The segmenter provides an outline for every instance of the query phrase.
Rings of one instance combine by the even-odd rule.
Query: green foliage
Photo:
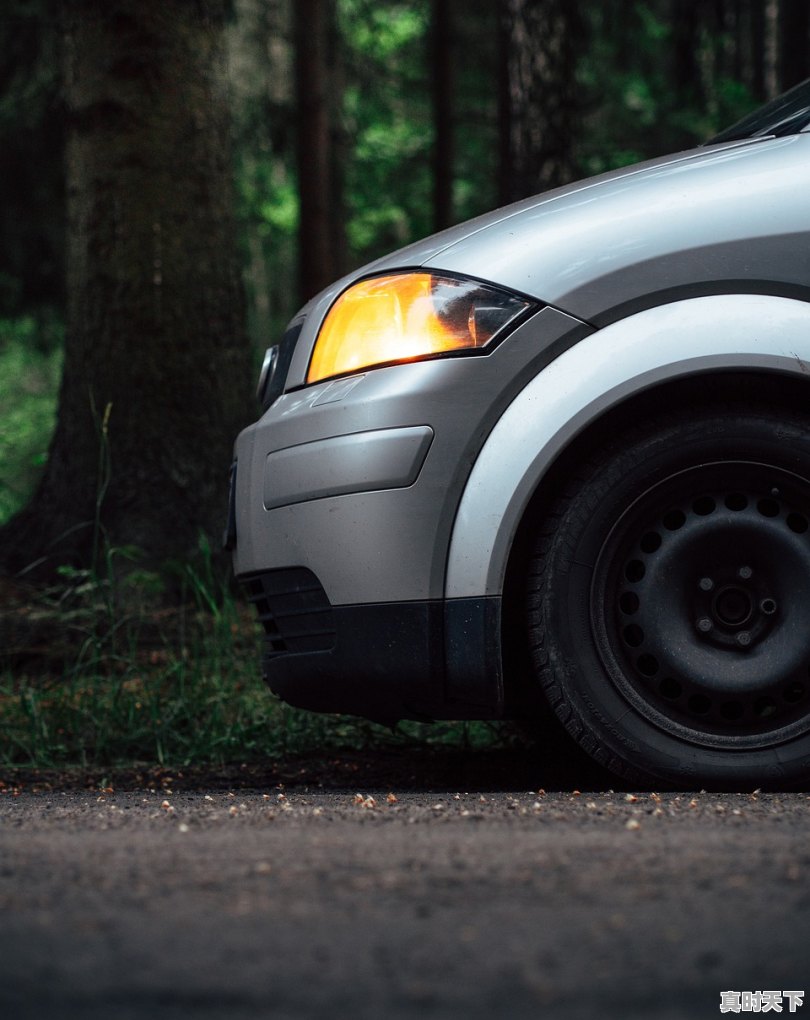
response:
[[[296,285],[298,206],[293,145],[295,115],[292,89],[293,55],[282,4],[270,1],[236,0],[236,16],[229,30],[228,39],[237,211],[246,290],[248,295],[248,326],[259,356],[275,340],[294,310]]]
[[[106,583],[76,576],[68,590],[52,594],[50,606],[44,601],[38,611],[44,615],[59,613],[65,663],[60,671],[32,673],[19,669],[0,678],[0,758],[4,763],[52,766],[155,762],[225,761],[234,756],[247,756],[267,748],[273,704],[261,688],[253,656],[245,655],[230,627],[238,628],[235,605],[217,620],[192,606],[174,612],[152,612],[143,604],[123,608],[120,592],[113,595]],[[246,623],[246,644],[252,631]]]
[[[432,232],[432,169],[433,131],[430,86],[430,4],[425,0],[410,1],[338,0],[339,23],[344,46],[347,82],[343,100],[344,130],[353,141],[346,170],[349,213],[348,230],[353,261],[363,262]],[[495,205],[497,165],[497,6],[488,0],[471,0],[454,8],[452,60],[455,84],[452,100],[455,113],[454,205],[457,222],[478,214]]]
[[[119,579],[94,577],[90,571],[63,570],[63,585],[41,594],[37,603],[18,606],[20,621],[49,634],[46,660],[35,661],[36,647],[10,651],[30,663],[0,674],[0,764],[40,767],[101,767],[147,763],[178,765],[246,761],[332,749],[390,745],[451,744],[473,747],[489,746],[500,740],[500,729],[486,724],[404,724],[395,732],[352,717],[317,715],[287,707],[271,695],[259,677],[260,633],[251,610],[218,585],[212,571],[203,566],[199,572],[188,570],[189,599],[176,608],[151,608],[158,578],[134,571]]]
[[[404,726],[393,736],[368,723],[295,711],[271,699],[258,677],[258,633],[244,607],[218,586],[205,548],[197,564],[177,564],[174,576],[188,597],[183,609],[168,611],[149,608],[165,594],[166,579],[138,568],[137,550],[108,548],[98,514],[96,524],[96,555],[90,571],[63,570],[61,590],[43,593],[39,603],[18,607],[22,618],[41,614],[59,636],[44,666],[22,655],[0,680],[0,761],[40,765],[215,761],[389,740],[492,741],[494,732],[486,726]],[[50,308],[62,307],[62,149],[64,119],[59,102],[57,0],[7,0],[0,24],[0,171],[5,191],[0,223],[0,419],[0,523],[23,506],[40,477],[53,428],[61,363],[62,329]],[[703,142],[754,107],[751,24],[736,39],[715,5],[691,5],[700,15],[684,48],[684,23],[669,0],[618,0],[611,4],[583,4],[585,31],[578,44],[583,119],[572,138],[583,176]],[[433,130],[430,87],[430,0],[336,0],[338,34],[334,104],[340,144],[349,263],[358,265],[431,232]],[[258,351],[275,340],[295,309],[299,209],[294,154],[296,118],[288,2],[237,0],[230,37],[237,205],[252,335]],[[495,206],[498,156],[498,5],[489,0],[466,0],[453,10],[455,215],[459,221]],[[103,408],[99,408],[99,509],[103,500],[107,452]],[[685,53],[693,66],[688,75],[678,63]]]
[[[4,521],[23,506],[33,490],[47,458],[47,450],[54,425],[61,364],[61,350],[54,344],[60,331],[57,325],[37,323],[31,316],[15,320],[0,321],[0,522]]]
[[[456,9],[453,27],[455,39],[454,57],[455,86],[453,105],[455,113],[454,204],[454,219],[459,222],[494,208],[498,201],[497,185],[499,148],[499,133],[497,100],[498,64],[498,25],[499,5],[487,0],[466,0],[462,16]]]
[[[137,564],[139,550],[110,548],[100,536],[98,570],[62,567],[60,585],[2,607],[6,660],[11,663],[0,676],[0,765],[45,768],[123,766],[137,764],[183,765],[240,762],[333,749],[389,745],[452,744],[473,747],[491,746],[501,739],[500,728],[486,724],[402,724],[396,732],[360,719],[304,712],[285,705],[272,696],[260,678],[261,633],[252,608],[239,601],[217,576],[212,550],[203,536],[197,563],[178,565],[182,586],[179,601],[165,602],[165,577],[130,566],[122,571],[119,563]]]
[[[759,105],[748,87],[732,75],[724,60],[735,44],[723,31],[711,32],[705,24],[699,29],[692,54],[696,77],[680,89],[676,83],[677,25],[668,6],[650,0],[633,4],[619,27],[611,22],[616,12],[606,5],[588,5],[588,43],[578,65],[584,105],[584,121],[576,145],[583,176],[597,173],[702,143]]]
[[[258,210],[260,217],[260,235],[269,236],[276,232],[292,237],[297,227],[299,215],[299,206],[297,193],[292,182],[288,180],[282,180],[276,187],[267,189],[258,205]]]
[[[343,42],[346,81],[341,112],[343,130],[352,143],[344,170],[348,219],[347,230],[353,263],[361,264],[431,231],[431,195],[430,156],[432,144],[426,44],[430,5],[424,0],[409,3],[371,0],[338,0],[339,28]]]
[[[421,44],[427,29],[430,8],[426,2],[409,3],[399,2],[380,3],[367,0],[339,0],[339,12],[344,37],[350,38],[357,52],[363,54],[378,65],[385,65],[391,62],[400,63],[403,51],[414,43]]]
[[[274,341],[294,311],[297,230],[299,214],[297,190],[287,156],[266,151],[261,155],[251,152],[247,143],[237,154],[237,188],[238,210],[241,226],[241,243],[246,285],[251,298],[250,330],[259,351]]]
[[[334,105],[335,129],[342,139],[339,145],[349,270],[431,232],[433,130],[430,87],[430,0],[335,0],[338,30]],[[727,25],[718,25],[710,8],[702,10],[691,52],[696,71],[687,86],[676,84],[679,24],[668,1],[618,2],[614,4],[582,4],[584,33],[578,44],[583,119],[572,138],[583,177],[699,143],[745,114],[756,104],[750,88],[736,75],[732,55],[741,43]],[[275,339],[295,309],[298,213],[294,148],[296,118],[291,34],[282,3],[257,4],[240,0],[232,33],[237,189],[252,332],[259,350]],[[454,213],[458,222],[496,206],[498,162],[498,4],[485,0],[453,5]]]

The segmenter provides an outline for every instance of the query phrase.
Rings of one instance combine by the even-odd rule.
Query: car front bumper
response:
[[[447,555],[459,500],[480,447],[508,403],[542,365],[589,329],[562,313],[545,307],[485,357],[451,358],[389,367],[288,392],[275,401],[259,420],[237,438],[232,541],[235,571],[255,605],[266,632],[265,676],[271,688],[290,703],[317,710],[351,712],[390,723],[399,718],[491,718],[502,714],[503,692],[500,646],[500,594],[446,601],[444,587]]]

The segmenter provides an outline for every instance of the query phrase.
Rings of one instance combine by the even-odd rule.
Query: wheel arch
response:
[[[604,444],[606,435],[619,432],[638,420],[658,414],[663,410],[687,406],[691,409],[705,408],[715,404],[732,404],[771,403],[810,413],[810,374],[787,373],[770,367],[751,369],[721,368],[669,379],[631,395],[592,420],[566,445],[561,449],[538,480],[521,516],[510,547],[504,575],[504,587],[508,585],[514,574],[520,572],[520,554],[522,534],[536,522],[555,499],[565,482],[566,477],[575,466],[587,460]]]
[[[585,337],[536,375],[510,403],[483,444],[463,491],[451,534],[444,594],[450,599],[502,594],[510,551],[519,525],[536,492],[570,448],[638,400],[653,399],[711,378],[751,376],[761,379],[779,378],[810,386],[810,303],[782,297],[740,294],[694,298],[646,310]]]
[[[740,294],[694,298],[646,310],[588,336],[545,368],[512,400],[481,449],[462,496],[451,536],[446,579],[447,598],[504,596],[503,629],[504,659],[510,659],[512,604],[519,590],[526,531],[536,519],[570,466],[623,421],[667,405],[712,401],[732,395],[743,399],[768,393],[771,399],[810,408],[810,304],[792,298]]]
[[[687,406],[694,410],[720,403],[728,404],[736,402],[743,406],[764,402],[806,412],[810,407],[810,376],[786,373],[771,369],[742,370],[721,368],[697,375],[678,377],[633,394],[595,419],[565,447],[559,453],[537,484],[516,528],[505,566],[501,623],[501,646],[504,669],[505,696],[507,704],[523,703],[526,692],[520,689],[527,674],[527,648],[522,623],[529,552],[534,531],[565,485],[566,479],[578,464],[588,461],[610,433],[618,433],[636,421],[650,417],[667,408]]]
[[[563,478],[549,514],[531,536],[522,604],[517,609],[533,683],[513,693],[537,690],[576,741],[598,761],[632,781],[698,784],[723,789],[805,783],[810,769],[810,644],[803,626],[810,587],[810,426],[805,408],[781,397],[786,380],[736,380],[714,377],[714,392],[690,393],[689,407],[675,409],[660,402],[639,420],[624,421]]]

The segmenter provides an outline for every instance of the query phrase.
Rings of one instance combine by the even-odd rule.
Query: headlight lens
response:
[[[407,272],[361,280],[343,293],[329,309],[316,342],[306,380],[311,383],[372,367],[484,347],[504,328],[529,307],[529,301],[510,293],[473,281],[420,272]]]

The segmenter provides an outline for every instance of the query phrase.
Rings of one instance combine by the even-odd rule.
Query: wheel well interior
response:
[[[544,711],[531,676],[524,619],[524,586],[534,530],[555,499],[573,466],[589,458],[604,444],[606,435],[623,431],[628,425],[668,410],[685,413],[710,406],[735,404],[743,408],[765,405],[807,413],[810,422],[810,377],[752,370],[713,372],[663,383],[630,397],[592,422],[562,450],[536,489],[523,515],[510,551],[504,586],[502,637],[506,715],[519,717]]]

